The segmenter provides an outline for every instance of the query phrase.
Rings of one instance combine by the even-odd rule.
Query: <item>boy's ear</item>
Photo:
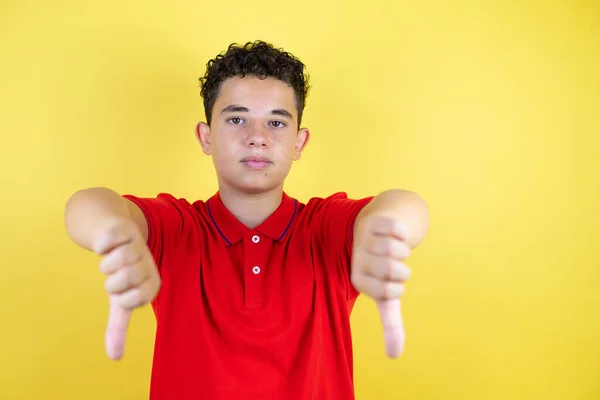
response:
[[[310,132],[308,128],[303,128],[298,131],[295,144],[294,162],[300,159],[302,153],[308,144],[310,140]]]
[[[212,153],[211,142],[211,134],[210,127],[207,123],[203,122],[198,122],[195,129],[195,135],[201,146],[203,151],[206,155],[210,155]]]

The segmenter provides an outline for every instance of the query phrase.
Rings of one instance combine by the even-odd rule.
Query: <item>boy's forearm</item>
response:
[[[427,234],[429,229],[430,218],[427,204],[418,194],[406,190],[392,189],[383,192],[376,196],[363,210],[359,215],[356,226],[360,229],[359,223],[361,219],[374,212],[383,212],[397,217],[406,227],[409,236],[407,241],[410,248],[416,247],[423,241]]]
[[[66,229],[69,236],[76,244],[86,249],[91,250],[97,238],[101,234],[119,219],[130,219],[131,217],[124,199],[117,193],[110,189],[98,187],[78,191],[72,195],[66,203],[64,216]]]

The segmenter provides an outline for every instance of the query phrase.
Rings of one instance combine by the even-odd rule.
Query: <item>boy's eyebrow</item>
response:
[[[221,111],[221,114],[235,112],[249,112],[249,109],[245,107],[237,105],[230,105],[226,107]]]
[[[249,112],[249,109],[246,107],[233,104],[226,107],[221,110],[221,114],[239,112]],[[272,116],[273,115],[277,115],[285,117],[290,119],[294,119],[291,113],[285,109],[275,109],[271,111]]]
[[[290,119],[294,119],[293,118],[292,114],[288,111],[284,109],[276,109],[271,111],[271,114],[286,117]]]

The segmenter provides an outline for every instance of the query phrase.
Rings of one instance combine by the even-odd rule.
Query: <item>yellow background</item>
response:
[[[285,190],[302,200],[345,189],[353,198],[373,194],[394,186],[418,191],[429,203],[432,217],[431,234],[410,261],[414,274],[403,302],[407,337],[407,354],[395,361],[386,360],[378,317],[373,301],[362,297],[353,316],[357,399],[600,399],[600,261],[595,246],[600,236],[600,8],[595,1],[418,2],[373,0],[364,2],[302,1],[219,2],[215,1],[3,1],[0,5],[0,148],[2,277],[0,281],[0,399],[147,399],[153,347],[154,321],[149,307],[134,314],[124,361],[115,364],[106,358],[103,344],[107,305],[97,258],[69,242],[63,227],[63,207],[69,195],[79,188],[100,185],[119,191],[152,196],[163,190],[188,199],[205,198],[217,190],[212,165],[194,140],[193,127],[203,114],[197,79],[204,71],[206,61],[233,43],[263,38],[291,51],[308,65],[314,87],[307,102],[305,125],[312,129],[312,142],[290,176]]]

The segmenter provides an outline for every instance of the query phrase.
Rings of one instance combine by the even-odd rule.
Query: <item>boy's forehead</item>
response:
[[[222,84],[215,105],[222,105],[225,107],[234,104],[248,107],[253,104],[257,106],[261,105],[265,107],[295,107],[295,94],[293,88],[284,82],[270,77],[263,79],[254,76],[236,77],[227,78]]]

